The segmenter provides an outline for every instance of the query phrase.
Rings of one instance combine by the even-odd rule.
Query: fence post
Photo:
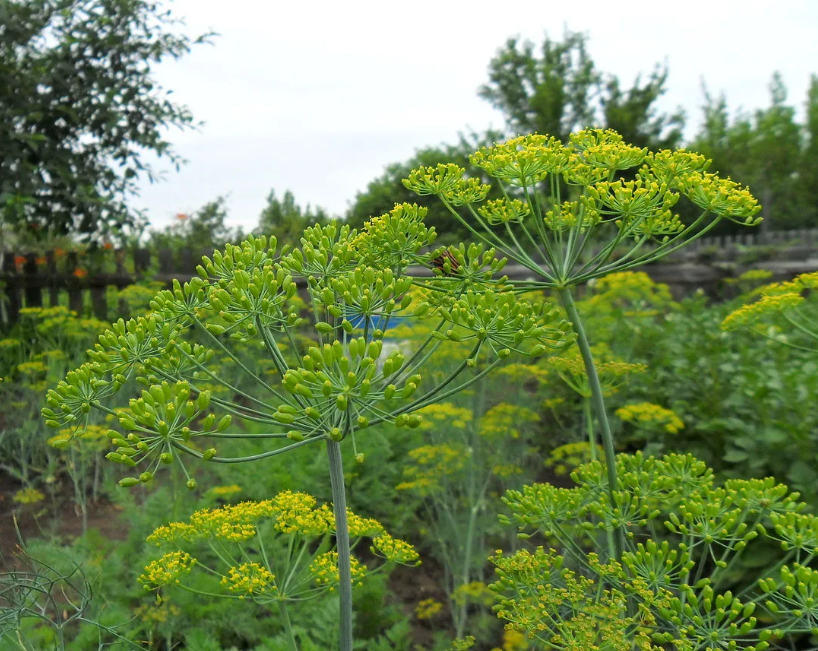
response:
[[[17,278],[12,278],[7,281],[5,289],[6,299],[6,316],[9,327],[17,322],[19,315],[20,303],[19,288],[17,282]],[[12,252],[5,253],[3,264],[3,271],[7,276],[12,275],[16,276],[16,254]]]
[[[25,256],[26,259],[23,265],[25,307],[42,307],[42,289],[38,281],[38,272],[37,257],[35,253],[30,253]]]
[[[69,275],[67,281],[69,310],[76,312],[80,317],[84,315],[84,303],[82,289],[80,282],[79,276],[75,273],[78,269],[78,256],[76,251],[71,251],[67,253],[67,271]]]
[[[58,305],[59,301],[59,288],[57,284],[57,269],[55,251],[51,250],[46,253],[46,270],[49,301],[50,307],[54,307]]]

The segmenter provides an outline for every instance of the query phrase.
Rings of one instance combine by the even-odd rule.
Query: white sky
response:
[[[179,173],[168,169],[166,182],[143,185],[142,194],[131,203],[146,210],[154,228],[166,225],[175,213],[191,211],[219,195],[228,194],[232,224],[253,228],[271,187],[280,196],[289,188],[299,203],[325,206],[331,213],[342,214],[355,196],[390,163],[407,159],[419,147],[454,141],[461,130],[503,126],[503,117],[475,93],[487,79],[488,62],[509,36],[518,35],[541,43],[546,30],[552,38],[561,39],[565,27],[590,34],[589,52],[601,70],[618,75],[627,87],[638,72],[648,73],[656,62],[668,61],[670,72],[663,108],[683,107],[688,113],[688,134],[694,133],[700,118],[702,78],[713,93],[724,91],[731,108],[753,109],[768,105],[768,84],[773,71],[782,71],[792,104],[802,108],[811,72],[818,73],[818,0],[688,0],[681,2],[644,2],[517,0],[513,2],[391,1],[173,0],[174,15],[186,18],[188,35],[213,30],[220,34],[212,46],[199,46],[181,61],[163,63],[157,70],[158,82],[174,92],[175,101],[186,104],[205,124],[199,132],[171,132],[170,139],[189,162]]]

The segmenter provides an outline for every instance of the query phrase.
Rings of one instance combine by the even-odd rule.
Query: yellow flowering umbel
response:
[[[578,394],[585,398],[590,398],[592,394],[592,389],[589,383],[584,362],[579,356],[573,357],[552,357],[547,360],[548,366],[556,371],[561,379]],[[632,373],[644,373],[648,368],[643,364],[629,363],[617,360],[596,362],[596,371],[605,395],[614,394]]]
[[[432,598],[431,598],[420,601],[415,608],[415,614],[418,620],[427,620],[435,617],[440,614],[443,608],[443,604]]]
[[[20,490],[15,493],[13,497],[13,501],[22,505],[30,505],[39,503],[44,501],[45,497],[44,493],[32,487],[28,487]]]
[[[562,445],[552,450],[545,462],[545,466],[552,469],[557,476],[565,476],[569,474],[577,467],[602,456],[602,451],[601,447],[597,445],[595,454],[591,453],[590,442],[582,441]]]
[[[316,584],[325,587],[331,592],[334,592],[339,582],[338,553],[334,551],[330,551],[317,557],[309,566],[309,570]],[[366,570],[356,558],[352,557],[351,562],[353,582],[356,586],[361,586],[363,577],[366,575]]]
[[[149,563],[145,568],[144,572],[139,578],[139,582],[147,589],[153,589],[172,584],[180,584],[182,579],[190,574],[197,561],[186,552],[176,551],[165,554],[160,558]]]
[[[654,431],[658,430],[670,434],[676,434],[684,428],[684,424],[677,414],[671,410],[652,403],[645,402],[636,404],[626,405],[615,412],[618,417],[625,422],[631,423],[638,427]]]
[[[746,328],[758,334],[771,338],[783,344],[814,351],[818,350],[818,332],[814,327],[814,305],[811,299],[814,290],[818,288],[818,271],[800,275],[791,281],[780,283],[775,283],[757,288],[750,293],[750,297],[761,297],[753,302],[740,307],[728,315],[722,323],[722,330],[731,331]],[[780,324],[788,327],[796,337],[804,337],[809,341],[805,344],[790,342],[786,337],[778,336]],[[760,328],[765,325],[769,326],[766,331]]]
[[[396,486],[396,490],[411,490],[425,496],[441,489],[441,480],[447,477],[461,472],[465,467],[467,451],[460,446],[441,444],[439,445],[427,445],[411,450],[408,454],[412,464],[404,468],[404,476],[406,480]]]
[[[186,522],[175,522],[159,527],[146,540],[157,547],[173,547],[178,549],[150,563],[140,581],[149,590],[173,584],[196,593],[196,588],[184,581],[196,566],[206,575],[220,577],[219,585],[227,596],[250,598],[259,603],[279,606],[283,603],[314,598],[325,590],[334,590],[338,584],[337,551],[331,549],[336,534],[333,510],[325,504],[318,505],[314,497],[305,493],[284,491],[269,500],[248,501],[213,509],[195,511]],[[353,543],[369,537],[372,552],[384,562],[372,570],[352,556],[351,562],[356,584],[385,564],[420,565],[419,555],[412,545],[389,535],[378,521],[347,511],[348,532]],[[321,552],[311,564],[310,557],[317,552]],[[231,559],[243,559],[243,563],[227,562]],[[196,551],[195,561],[188,550]],[[286,577],[281,582],[275,577]]]

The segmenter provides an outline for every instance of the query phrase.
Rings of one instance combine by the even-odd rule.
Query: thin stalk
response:
[[[327,439],[327,448],[336,530],[336,550],[338,555],[339,569],[340,627],[339,639],[340,651],[353,651],[352,610],[352,589],[350,545],[346,509],[346,502],[341,451],[339,442]]]
[[[614,495],[617,485],[615,450],[613,442],[613,438],[605,407],[601,384],[595,366],[589,342],[586,335],[578,312],[575,306],[570,288],[562,288],[558,292],[577,336],[577,342],[581,352],[592,395],[592,402],[600,428],[602,441],[605,454],[605,462],[608,480],[608,494],[612,509],[616,507]],[[614,539],[616,559],[620,560],[624,545],[624,539],[623,532],[618,528]]]
[[[288,648],[292,651],[298,651],[298,647],[293,632],[291,623],[286,605],[284,601],[280,599],[279,604],[279,608],[280,614],[284,627],[287,638]]]
[[[591,461],[596,461],[596,436],[593,423],[591,401],[587,398],[583,398],[583,408],[587,434],[590,446],[590,455]]]

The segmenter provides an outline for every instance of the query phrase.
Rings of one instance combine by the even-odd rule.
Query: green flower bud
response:
[[[203,454],[203,460],[208,461],[215,457],[218,451],[214,448],[208,448]]]
[[[146,472],[141,473],[139,477],[139,481],[142,483],[147,483],[153,479],[153,474],[150,472],[146,471]]]
[[[160,459],[161,463],[168,465],[173,463],[173,455],[170,453],[167,452],[160,454]]]
[[[192,490],[196,488],[197,484],[195,480],[193,479],[189,479],[186,484],[186,487],[190,490]]]
[[[133,477],[122,478],[119,482],[119,485],[123,487],[128,488],[138,485],[140,483],[140,479]]]

